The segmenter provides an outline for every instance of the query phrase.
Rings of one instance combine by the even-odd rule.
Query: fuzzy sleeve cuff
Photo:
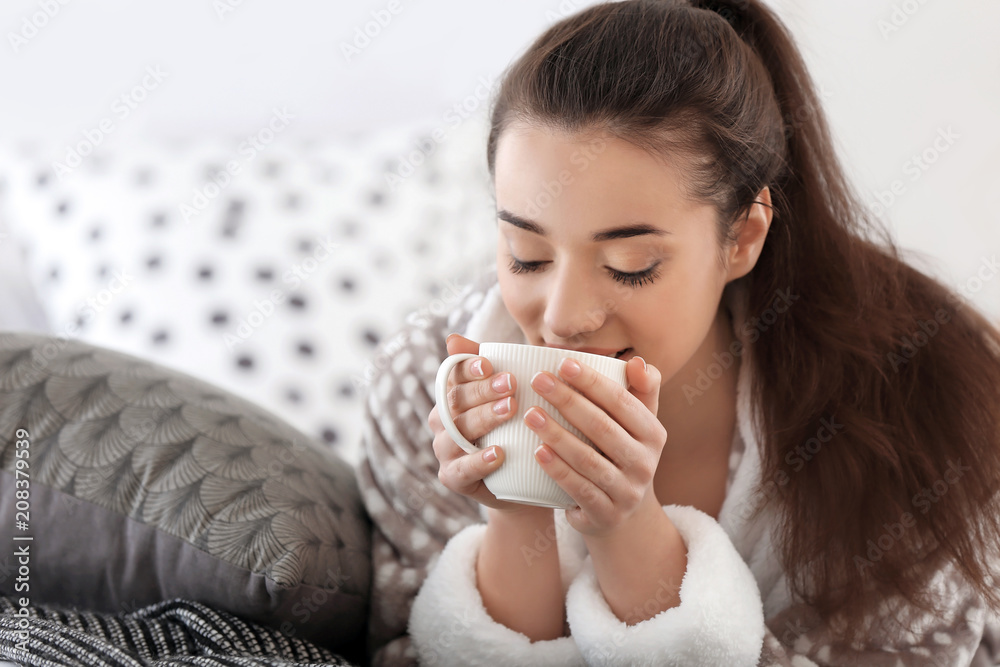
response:
[[[687,568],[681,584],[679,605],[634,625],[628,625],[617,618],[600,591],[591,559],[587,558],[581,571],[570,587],[567,598],[567,616],[575,642],[589,665],[635,665],[691,667],[755,667],[761,654],[765,628],[761,598],[755,578],[717,521],[694,507],[669,505],[663,508],[680,533],[687,547]]]
[[[418,652],[421,665],[452,665],[470,667],[481,666],[585,665],[572,637],[565,637],[548,641],[531,642],[527,636],[496,622],[488,615],[477,587],[475,569],[478,553],[487,526],[483,524],[467,527],[451,538],[433,566],[414,601],[409,622],[409,633]]]

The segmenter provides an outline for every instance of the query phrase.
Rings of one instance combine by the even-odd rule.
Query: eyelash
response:
[[[660,262],[656,262],[653,266],[642,271],[630,273],[608,268],[611,277],[621,283],[636,288],[652,283],[660,277],[658,269]],[[523,262],[511,256],[510,259],[509,270],[514,274],[537,272],[546,262],[539,261],[535,262]]]

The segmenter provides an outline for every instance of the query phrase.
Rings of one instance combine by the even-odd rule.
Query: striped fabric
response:
[[[279,631],[248,622],[198,603],[179,599],[155,604],[129,613],[115,615],[63,610],[44,606],[27,606],[27,616],[18,615],[20,608],[14,598],[0,598],[0,659],[32,667],[162,667],[178,665],[193,665],[207,667],[304,667],[308,665],[351,666],[349,662],[325,649],[303,640],[286,636]]]

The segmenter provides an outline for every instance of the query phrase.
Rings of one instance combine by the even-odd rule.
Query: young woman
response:
[[[538,665],[993,665],[1000,647],[993,580],[1000,527],[1000,332],[951,290],[904,262],[888,235],[853,196],[837,162],[819,103],[799,53],[779,20],[757,0],[631,0],[590,7],[548,29],[506,73],[494,105],[487,154],[495,189],[499,231],[496,266],[446,317],[416,318],[397,340],[405,343],[369,393],[361,484],[376,527],[371,646],[375,664]],[[519,342],[595,352],[628,359],[626,392],[579,363],[528,378],[497,374],[483,357],[461,363],[452,375],[449,397],[459,430],[472,441],[512,416],[514,387],[526,382],[599,447],[596,454],[536,408],[523,417],[542,441],[535,458],[579,506],[564,512],[499,502],[481,480],[504,462],[502,447],[467,455],[445,433],[432,398],[435,369],[446,354],[476,351],[483,340]]]

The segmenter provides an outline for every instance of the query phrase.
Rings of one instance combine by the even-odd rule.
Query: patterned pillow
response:
[[[309,142],[278,134],[258,151],[243,137],[227,142],[106,141],[67,172],[52,165],[66,163],[66,146],[37,146],[14,157],[0,153],[0,178],[6,173],[10,240],[24,247],[28,277],[41,300],[53,332],[149,359],[213,383],[272,411],[354,463],[358,456],[360,400],[374,371],[388,360],[373,357],[376,348],[415,311],[443,312],[495,253],[495,222],[485,159],[486,124],[475,116],[456,128],[434,128],[428,123],[406,125],[355,138]]]
[[[129,355],[70,340],[34,334],[0,334],[0,542],[8,546],[0,560],[0,594],[27,597],[32,604],[55,603],[96,611],[125,612],[169,598],[187,598],[279,629],[286,633],[339,651],[363,638],[370,578],[370,524],[362,506],[351,466],[272,414],[217,387]]]

